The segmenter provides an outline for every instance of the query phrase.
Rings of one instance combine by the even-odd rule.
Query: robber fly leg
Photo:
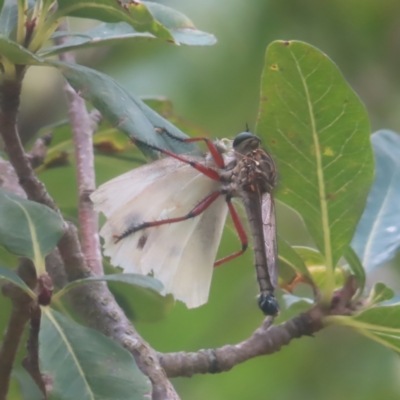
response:
[[[166,129],[161,127],[157,127],[156,129],[155,127],[156,132],[163,134],[175,140],[185,143],[191,143],[195,142],[204,141],[206,144],[214,160],[218,167],[223,168],[225,167],[225,163],[223,157],[214,144],[210,139],[204,137],[190,138],[183,138],[176,136],[172,134]]]
[[[161,220],[157,221],[147,222],[134,226],[126,230],[123,234],[119,235],[114,235],[115,243],[117,243],[121,240],[136,232],[147,228],[154,227],[166,224],[181,222],[195,217],[199,215],[203,212],[221,195],[221,191],[217,191],[212,193],[206,197],[201,201],[187,214],[185,216],[168,219]]]
[[[226,200],[229,210],[231,216],[242,246],[241,250],[238,251],[230,255],[219,260],[214,263],[214,267],[220,266],[220,265],[233,259],[239,256],[245,252],[248,246],[248,239],[245,230],[238,214],[234,206],[231,201],[231,197],[227,195]]]
[[[186,158],[169,151],[150,144],[135,138],[131,138],[132,142],[134,143],[138,142],[149,148],[153,150],[169,156],[189,165],[203,174],[212,179],[216,181],[220,181],[222,179],[216,170],[209,168],[202,164],[195,161],[186,159]]]

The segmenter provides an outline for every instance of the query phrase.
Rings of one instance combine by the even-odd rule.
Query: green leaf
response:
[[[0,55],[8,59],[11,63],[25,65],[36,65],[40,64],[45,61],[28,50],[17,43],[9,39],[5,35],[0,34]]]
[[[279,188],[276,197],[296,210],[302,217],[318,248],[326,259],[327,275],[328,280],[327,291],[333,291],[333,270],[352,238],[358,221],[362,213],[373,177],[373,158],[370,140],[370,128],[367,114],[364,106],[346,82],[336,65],[324,54],[315,48],[305,43],[293,41],[289,42],[276,41],[267,48],[266,63],[262,78],[261,99],[257,131],[276,161],[280,178]]]
[[[370,306],[390,300],[394,297],[394,291],[386,286],[384,283],[380,282],[376,283],[373,289],[372,289],[367,302],[369,307]]]
[[[345,316],[329,317],[325,318],[324,322],[328,324],[338,324],[347,326],[357,331],[365,336],[390,348],[400,353],[400,304],[398,303],[390,306],[373,307],[368,309],[353,317],[343,317]]]
[[[312,278],[303,260],[300,256],[283,238],[278,236],[279,259],[292,267],[298,274],[302,276]]]
[[[56,17],[65,16],[71,16],[94,19],[110,23],[125,22],[129,24],[136,30],[140,32],[150,32],[156,37],[172,41],[174,40],[168,29],[154,19],[151,13],[147,8],[144,3],[135,1],[130,2],[123,4],[121,2],[113,0],[58,0],[58,9],[56,13]]]
[[[133,322],[156,322],[165,318],[171,310],[175,302],[172,295],[168,295],[164,296],[153,290],[146,289],[142,287],[123,284],[117,281],[116,282],[108,281],[107,283],[110,290],[127,317]],[[103,263],[104,269],[107,274],[114,274],[118,272],[118,268],[114,267],[105,259],[103,259]]]
[[[71,289],[80,285],[92,282],[98,282],[102,281],[113,282],[118,282],[138,286],[149,289],[151,289],[157,292],[161,292],[163,288],[162,283],[156,279],[152,277],[144,275],[129,273],[125,273],[123,274],[117,274],[98,276],[94,276],[86,278],[73,281],[64,287],[61,291],[54,295],[54,299],[59,298]]]
[[[190,144],[185,144],[156,132],[154,127],[163,127],[176,136],[186,138],[187,136],[172,124],[163,118],[140,100],[132,95],[128,92],[114,80],[108,76],[91,69],[77,65],[56,62],[52,62],[53,65],[59,68],[73,88],[80,93],[80,95],[92,103],[94,107],[100,111],[103,116],[113,127],[117,127],[120,131],[132,138],[135,138],[155,146],[173,151],[177,154],[188,152],[195,150],[197,146]],[[143,153],[154,158],[158,156],[146,146],[136,143]]]
[[[355,235],[352,242],[352,246],[362,261],[364,268],[368,271],[372,270],[383,263],[393,258],[400,245],[400,136],[392,131],[383,130],[377,132],[372,135],[372,142],[375,156],[376,166],[376,173],[375,180],[368,198],[367,206],[357,227]]]
[[[21,394],[23,399],[28,400],[26,399],[33,400],[43,400],[43,395],[36,384],[31,377],[27,371],[21,367],[13,367],[12,378],[16,379],[20,387]]]
[[[42,373],[49,375],[52,381],[52,389],[50,394],[60,399],[99,400],[109,399],[118,400],[131,400],[148,399],[151,388],[149,380],[138,368],[131,354],[111,339],[92,329],[86,328],[65,317],[61,314],[44,306],[42,313],[42,320],[39,339],[40,343],[39,354]]]
[[[366,276],[364,268],[360,261],[360,260],[355,252],[351,246],[348,246],[346,250],[345,251],[344,256],[349,265],[350,268],[352,272],[355,276],[357,280],[359,288],[360,295],[363,291],[365,286],[366,280]]]
[[[283,238],[278,235],[279,263],[279,278],[283,281],[279,283],[284,290],[286,285],[290,285],[296,277],[300,276],[304,278],[305,281],[309,280],[309,283],[312,284],[312,277],[305,264],[303,259]]]
[[[290,294],[283,294],[279,300],[279,304],[283,305],[283,310],[279,314],[275,321],[275,323],[279,324],[304,312],[308,310],[312,307],[313,303],[311,299],[304,297],[300,297]]]
[[[36,300],[38,298],[37,297],[33,292],[17,274],[10,270],[0,265],[0,280],[4,279],[12,283],[17,286],[28,294],[31,298]]]
[[[3,5],[0,0],[0,11],[1,9],[0,18],[0,33],[4,34],[4,36],[9,37],[12,32],[17,26],[18,14],[18,8],[16,0],[6,0]],[[28,0],[28,6],[30,10],[34,5],[34,0]]]
[[[140,38],[151,39],[156,39],[156,36],[148,32],[139,32],[126,22],[118,23],[103,23],[85,32],[56,32],[52,38],[65,37],[70,37],[62,44],[53,46],[42,49],[38,52],[42,56],[46,56],[58,54],[63,52],[85,48],[107,45],[109,46],[129,40],[133,41]],[[169,30],[176,44],[197,45],[212,45],[216,43],[216,39],[213,35],[197,30],[191,21],[178,12],[174,10],[157,3],[152,3],[151,9],[147,3],[146,4],[155,18]],[[154,11],[162,8],[162,12]]]
[[[24,199],[0,188],[0,244],[4,246],[8,251],[15,254],[28,257],[33,260],[39,276],[45,272],[44,265],[44,257],[54,249],[63,234],[63,224],[62,220],[58,214],[49,208],[41,204]]]
[[[326,268],[325,261],[321,253],[317,250],[309,247],[303,246],[293,246],[293,248],[300,256],[303,260],[308,270],[312,277],[313,281],[317,287],[323,287],[326,281]],[[334,274],[335,288],[342,287],[344,283],[344,279],[343,270],[340,268],[336,268]]]

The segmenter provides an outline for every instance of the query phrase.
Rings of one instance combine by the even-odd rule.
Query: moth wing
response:
[[[174,297],[186,303],[189,308],[200,306],[207,301],[215,259],[227,213],[226,202],[222,196],[198,216],[182,222],[151,227],[132,234],[116,243],[115,236],[119,236],[131,227],[141,223],[184,216],[209,194],[219,190],[221,183],[211,180],[188,165],[166,158],[133,170],[102,185],[90,196],[97,210],[103,212],[108,218],[99,234],[104,238],[104,254],[110,256],[112,265],[123,267],[124,271],[145,274],[151,273],[164,284],[164,293],[172,293]]]
[[[275,207],[273,196],[269,193],[264,193],[262,197],[262,216],[264,239],[264,243],[265,247],[267,264],[271,282],[274,287],[276,288],[278,284],[278,260],[276,224]]]

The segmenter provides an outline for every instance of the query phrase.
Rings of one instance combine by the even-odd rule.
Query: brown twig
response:
[[[30,296],[26,294],[23,290],[10,283],[5,283],[2,288],[3,295],[9,297],[12,302],[12,309],[9,321],[0,352],[0,400],[6,400],[13,365],[24,330],[26,324],[29,320],[31,315],[31,308],[33,301]],[[30,288],[36,287],[36,275],[34,267],[31,261],[27,259],[21,259],[20,264],[17,269],[18,274]]]
[[[41,317],[41,310],[40,306],[36,305],[32,310],[30,324],[30,332],[26,347],[27,347],[28,354],[26,358],[21,362],[23,366],[31,376],[43,394],[45,399],[47,399],[46,388],[45,382],[42,375],[40,371],[39,362],[39,336]]]
[[[159,353],[160,362],[169,377],[189,377],[198,373],[217,373],[230,370],[235,366],[252,358],[277,352],[283,346],[288,344],[294,339],[305,335],[310,336],[323,328],[323,318],[329,315],[348,315],[352,310],[351,300],[357,289],[354,277],[350,276],[345,285],[336,295],[337,301],[330,307],[318,304],[308,311],[277,326],[271,326],[273,321],[271,317],[266,318],[261,326],[247,339],[235,345],[227,345],[217,349],[200,350],[199,352],[191,353],[182,352],[163,354]]]
[[[86,108],[84,99],[80,97],[70,85],[67,81],[63,87],[67,95],[67,100],[69,108],[68,112],[72,128],[77,172],[78,192],[79,196],[78,215],[80,225],[82,249],[87,263],[94,274],[103,275],[103,268],[100,247],[100,241],[98,233],[98,214],[94,211],[93,204],[89,197],[96,187],[95,180],[93,142],[93,129],[97,128]],[[60,53],[59,58],[63,62],[75,63],[75,58],[73,53]],[[57,43],[61,44],[67,39],[63,37],[57,39]],[[66,29],[66,25],[59,28]]]
[[[32,168],[36,168],[41,165],[42,165],[47,154],[47,148],[51,143],[53,136],[52,132],[48,132],[37,139],[34,144],[31,150],[27,154],[27,156],[30,161]]]

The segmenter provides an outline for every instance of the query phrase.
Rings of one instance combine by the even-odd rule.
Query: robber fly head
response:
[[[242,132],[236,136],[233,142],[233,148],[236,153],[243,154],[243,155],[248,153],[254,150],[259,148],[261,143],[261,139],[257,136],[249,132]]]

